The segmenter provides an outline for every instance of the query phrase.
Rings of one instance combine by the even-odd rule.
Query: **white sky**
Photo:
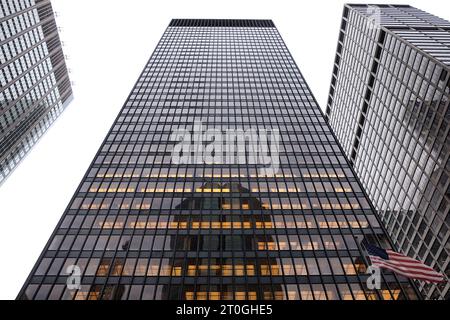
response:
[[[327,97],[343,5],[346,1],[335,0],[293,1],[283,0],[259,1],[236,0],[216,1],[90,0],[52,0],[54,8],[58,13],[57,24],[62,28],[61,37],[65,44],[64,51],[69,57],[68,64],[72,72],[70,76],[75,83],[74,90],[75,99],[26,158],[0,188],[0,252],[2,259],[0,266],[0,299],[14,299],[23,284],[60,218],[106,134],[166,27],[172,18],[215,18],[272,19],[275,23],[320,105],[324,108]],[[404,1],[408,4],[450,20],[450,2],[446,0]],[[389,1],[374,1],[378,3],[389,3]]]

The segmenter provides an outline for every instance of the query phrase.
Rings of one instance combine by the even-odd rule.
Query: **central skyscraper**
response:
[[[356,239],[365,237],[370,243],[387,248],[391,245],[309,89],[272,21],[268,20],[172,20],[143,71],[19,295],[20,299],[357,299],[417,299],[416,292],[409,281],[387,272],[382,273],[381,290],[369,290],[366,285],[366,264]],[[257,149],[257,157],[246,151]]]

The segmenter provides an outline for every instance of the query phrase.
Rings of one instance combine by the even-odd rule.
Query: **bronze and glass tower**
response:
[[[327,108],[327,118],[383,223],[397,250],[409,256],[420,260],[431,266],[437,271],[450,275],[450,213],[450,178],[450,141],[449,137],[450,119],[450,22],[407,5],[363,5],[351,4],[344,7]],[[450,299],[450,281],[438,284],[417,283],[424,297],[430,299]]]
[[[19,299],[271,299],[418,299],[410,280],[383,272],[381,290],[370,290],[366,285],[366,266],[356,239],[364,237],[373,244],[390,248],[390,243],[361,187],[272,20],[177,20],[172,20],[130,94],[19,295]],[[264,157],[263,166],[245,150],[255,148],[261,152],[268,148],[270,157]],[[200,150],[206,153],[214,142],[215,146],[212,159],[198,156]],[[181,154],[174,153],[180,145],[180,132],[184,140]],[[225,158],[217,157],[223,150],[229,152]],[[237,143],[230,148],[230,135]]]
[[[0,186],[14,169],[72,100],[72,91],[64,56],[50,0],[0,0],[0,43],[1,47],[0,58]]]

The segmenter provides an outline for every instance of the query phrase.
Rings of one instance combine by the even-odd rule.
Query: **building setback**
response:
[[[396,249],[411,257],[421,260],[438,271],[449,275],[449,255],[450,197],[449,184],[450,164],[449,160],[450,146],[449,133],[450,112],[449,108],[450,88],[449,76],[450,66],[450,22],[407,5],[352,5],[344,5],[343,14],[326,113],[327,120],[335,133],[384,225],[393,241]],[[449,299],[450,283],[432,284],[418,283],[419,288],[426,299]]]
[[[418,299],[416,292],[410,281],[383,271],[381,290],[369,290],[366,284],[366,266],[356,239],[366,238],[371,243],[388,248],[390,243],[308,87],[276,28],[271,20],[194,20],[174,19],[169,25],[134,87],[30,275],[19,294],[18,299],[298,299]],[[200,127],[216,130],[216,136],[223,132],[258,129],[259,142],[265,129],[279,136],[279,144],[270,144],[272,173],[262,170],[269,167],[249,161],[208,161],[197,158],[176,162],[173,157],[177,144],[171,137],[182,129],[191,133]],[[81,279],[80,287],[70,289]]]
[[[65,108],[72,99],[72,90],[65,61],[51,4],[49,0],[0,0],[0,7],[0,115],[0,186],[15,168]]]

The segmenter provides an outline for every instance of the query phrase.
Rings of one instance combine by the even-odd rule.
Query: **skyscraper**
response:
[[[206,20],[174,19],[169,25],[139,78],[18,297],[24,299],[321,299],[417,299],[416,290],[407,279],[383,271],[381,290],[370,290],[366,284],[366,265],[356,237],[387,248],[391,245],[300,72],[271,20]]]
[[[379,216],[398,250],[431,266],[437,271],[449,274],[450,197],[449,184],[450,164],[449,160],[450,146],[449,134],[450,122],[449,100],[450,96],[450,22],[406,5],[345,5],[343,14],[326,113],[326,117],[352,164]],[[421,282],[419,286],[425,298],[438,299],[449,299],[450,283],[428,284]]]
[[[0,185],[3,182],[65,108],[72,99],[72,91],[64,56],[50,0],[0,0],[0,42],[1,46],[0,61]]]

